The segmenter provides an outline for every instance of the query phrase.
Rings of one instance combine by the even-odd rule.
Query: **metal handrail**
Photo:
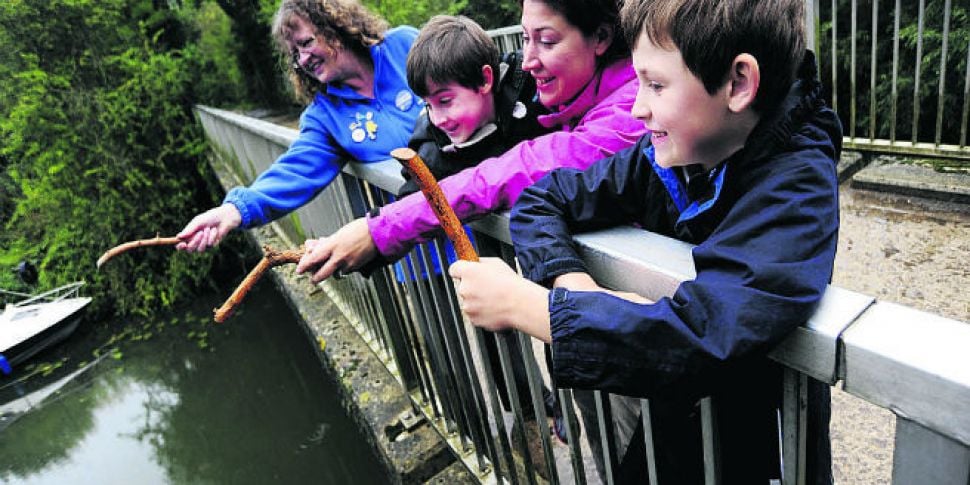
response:
[[[77,281],[37,294],[29,294],[8,290],[0,289],[0,294],[4,294],[26,298],[8,305],[12,307],[20,307],[32,304],[40,301],[47,302],[54,302],[78,295],[80,288],[86,283],[83,281]]]
[[[810,377],[832,384],[841,381],[845,391],[897,414],[895,481],[907,484],[907,477],[948,474],[958,478],[970,470],[970,415],[965,410],[970,398],[970,361],[970,325],[877,300],[871,297],[831,286],[814,317],[772,351],[770,357],[787,367],[784,417],[786,483],[803,483],[804,457],[804,410],[805,380]],[[322,287],[409,392],[415,404],[455,450],[456,454],[482,482],[496,480],[500,469],[508,474],[511,452],[523,453],[522,444],[509,440],[496,388],[515,379],[514,360],[525,360],[532,398],[542,382],[537,379],[527,338],[499,336],[495,356],[490,358],[482,331],[462,325],[450,278],[423,269],[448,263],[436,242],[416,248],[398,268],[379,271],[370,280],[355,276],[325,282]],[[653,300],[670,294],[681,281],[694,277],[690,245],[632,228],[618,228],[576,237],[591,274],[606,287],[635,292]],[[329,234],[375,205],[384,204],[402,183],[399,164],[390,161],[370,164],[347,164],[341,178],[293,216],[306,234],[279,226],[294,242]],[[205,106],[196,109],[210,139],[220,154],[231,158],[222,161],[245,183],[272,162],[298,134],[295,130],[268,130],[267,124]],[[502,257],[513,264],[506,214],[494,214],[472,223],[481,254]],[[614,456],[611,420],[623,408],[611,409],[612,397],[599,392],[592,398],[601,421],[604,455]],[[570,454],[573,470],[591,470],[578,446]],[[572,391],[558,390],[567,415],[572,412]],[[512,398],[514,422],[529,418]],[[708,476],[716,477],[717,460],[712,454]],[[491,358],[499,361],[500,374],[491,375]],[[531,476],[532,467],[526,462],[524,476]],[[571,478],[581,484],[585,478],[575,473]],[[701,409],[713,413],[709,402]]]

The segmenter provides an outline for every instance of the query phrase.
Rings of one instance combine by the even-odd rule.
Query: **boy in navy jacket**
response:
[[[621,15],[640,85],[632,112],[653,132],[630,149],[598,162],[585,171],[555,170],[521,194],[513,210],[511,232],[525,281],[497,262],[454,263],[450,273],[461,280],[458,291],[466,314],[477,325],[493,330],[515,328],[553,344],[553,378],[563,387],[597,389],[650,399],[659,481],[677,483],[703,483],[703,462],[697,399],[712,395],[718,410],[722,483],[764,483],[779,476],[777,413],[781,399],[781,368],[766,358],[766,351],[812,315],[831,277],[837,239],[838,209],[835,162],[841,149],[841,127],[835,114],[824,105],[812,55],[804,50],[802,0],[638,0],[630,0]],[[697,278],[681,284],[673,296],[651,303],[634,295],[609,292],[592,281],[569,235],[629,223],[692,243]],[[828,387],[812,380],[809,398],[807,473],[809,483],[831,483]],[[633,439],[621,467],[621,479],[644,481],[642,439]]]

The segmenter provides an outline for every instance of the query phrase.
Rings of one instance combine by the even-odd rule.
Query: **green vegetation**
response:
[[[217,202],[207,188],[203,155],[207,147],[191,110],[196,101],[211,99],[228,102],[242,78],[219,63],[220,48],[200,33],[201,21],[212,22],[212,10],[206,5],[179,7],[176,2],[134,2],[122,0],[32,0],[0,3],[0,70],[6,80],[0,87],[0,186],[4,189],[0,198],[0,287],[25,290],[8,269],[24,259],[38,263],[41,289],[80,279],[88,280],[95,314],[144,315],[189,297],[208,276],[213,255],[173,255],[170,251],[154,250],[119,259],[97,273],[93,261],[108,247],[126,240],[176,233],[192,214]]]
[[[0,160],[0,288],[30,291],[11,271],[21,259],[31,261],[41,270],[38,288],[44,289],[81,279],[88,281],[87,294],[94,297],[93,316],[144,316],[189,299],[219,270],[219,262],[244,251],[230,239],[221,252],[188,255],[161,248],[140,250],[115,259],[98,272],[93,264],[103,251],[123,241],[177,233],[192,215],[219,202],[221,194],[204,159],[208,148],[191,108],[198,103],[233,109],[293,110],[294,106],[279,68],[280,62],[269,39],[269,25],[280,0],[8,0],[0,3]],[[422,25],[433,14],[464,12],[490,28],[517,22],[518,2],[491,3],[480,0],[364,0],[365,4],[394,24]]]
[[[916,77],[917,42],[920,38],[918,21],[919,1],[901,2],[899,56],[896,85],[898,101],[895,116],[895,134],[892,130],[893,39],[895,16],[894,2],[879,2],[877,29],[875,109],[875,138],[889,139],[894,133],[896,140],[909,140],[913,138],[914,93]],[[949,26],[943,111],[942,144],[960,144],[968,46],[970,42],[970,9],[965,2],[952,2]],[[925,0],[919,91],[917,99],[920,109],[917,127],[918,141],[934,143],[939,100],[940,66],[942,47],[945,0]],[[855,137],[870,137],[870,92],[872,45],[872,1],[857,3],[856,64],[856,96]],[[846,136],[850,135],[851,67],[852,1],[839,0],[836,5],[838,109]],[[821,78],[830,94],[832,84],[832,8],[830,2],[822,2],[820,42]]]

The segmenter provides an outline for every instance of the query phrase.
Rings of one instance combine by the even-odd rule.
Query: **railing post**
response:
[[[964,485],[970,484],[970,447],[940,435],[912,421],[898,416],[897,420],[893,462],[893,483],[903,485],[911,484]]]
[[[807,407],[808,395],[808,389],[807,376],[785,367],[783,375],[782,434],[783,485],[802,485],[806,483]]]

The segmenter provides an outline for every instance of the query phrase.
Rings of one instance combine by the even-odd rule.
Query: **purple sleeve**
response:
[[[553,169],[563,167],[583,169],[596,161],[634,144],[647,131],[642,122],[632,117],[630,112],[636,93],[636,80],[631,80],[588,111],[574,129],[552,133],[520,143],[501,156],[485,160],[478,165],[442,180],[440,184],[449,202],[460,219],[464,220],[496,211],[509,209],[523,190]],[[404,253],[413,245],[434,238],[439,228],[438,222],[422,194],[416,193],[383,207],[380,214],[367,220],[371,235],[378,250],[387,258],[394,258]]]

